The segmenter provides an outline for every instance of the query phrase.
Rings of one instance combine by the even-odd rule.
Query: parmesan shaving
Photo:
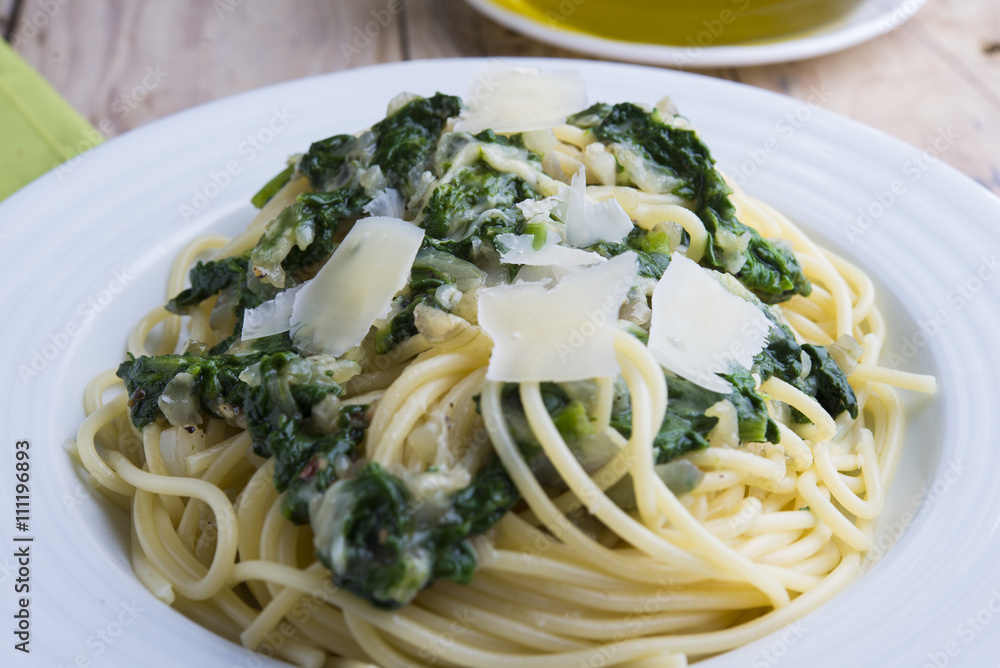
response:
[[[606,261],[604,257],[595,252],[590,252],[575,248],[571,248],[554,243],[550,238],[538,251],[533,247],[534,235],[517,235],[510,233],[497,235],[496,240],[509,250],[501,254],[501,260],[508,264],[533,265],[561,265],[565,266],[580,265],[589,265]]]
[[[618,311],[635,280],[638,264],[635,253],[625,253],[603,263],[562,278],[553,288],[547,288],[541,283],[519,283],[482,289],[479,300],[479,323],[492,339],[494,344],[486,376],[489,380],[508,382],[572,381],[615,376],[620,372],[613,347]]]
[[[273,299],[264,302],[257,307],[245,310],[242,330],[240,339],[245,341],[282,333],[289,330],[293,306],[296,295],[305,284],[303,284],[278,293]]]
[[[305,284],[295,297],[291,317],[291,331],[296,345],[309,351],[338,356],[359,344],[377,319],[388,313],[393,298],[405,285],[414,259],[423,239],[423,231],[407,222],[395,218],[373,217],[358,221],[314,279]]]
[[[474,134],[486,129],[508,133],[547,129],[563,123],[569,115],[587,107],[586,87],[576,71],[543,71],[529,67],[512,67],[500,64],[491,64],[480,70],[474,79],[466,99],[467,109],[455,126],[455,130]]]
[[[566,202],[566,240],[569,245],[577,247],[591,246],[601,241],[619,242],[633,230],[632,220],[615,198],[609,198],[596,202],[586,196],[586,170],[582,168],[572,177],[571,186],[560,188],[560,198]]]
[[[765,347],[771,322],[758,307],[726,289],[710,272],[679,253],[674,253],[670,265],[654,289],[648,348],[655,359],[668,370],[709,390],[722,393],[732,393],[732,386],[718,375],[729,372],[734,366],[749,370],[755,355]]]

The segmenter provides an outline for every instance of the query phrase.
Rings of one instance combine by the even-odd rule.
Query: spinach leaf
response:
[[[520,495],[499,458],[494,457],[476,476],[469,486],[454,493],[451,498],[451,506],[458,518],[443,528],[439,535],[456,534],[475,535],[484,533],[503,517],[520,499]],[[465,582],[471,579],[471,574]]]
[[[247,252],[241,255],[208,262],[198,261],[189,273],[191,287],[184,290],[167,303],[166,308],[172,312],[182,314],[188,308],[196,305],[227,288],[242,286],[246,295],[250,294],[246,287],[246,279],[250,254]]]
[[[542,171],[542,158],[536,153],[528,149],[525,145],[522,133],[518,133],[509,137],[498,135],[491,129],[486,129],[474,135],[474,139],[485,144],[495,144],[506,147],[512,147],[523,149],[523,154],[527,161],[537,169]]]
[[[584,406],[580,401],[571,399],[565,390],[557,384],[548,382],[540,384],[539,391],[545,408],[563,439],[572,447],[573,442],[582,436],[593,433],[593,428]],[[520,398],[519,383],[506,383],[501,391],[501,407],[512,436],[522,454],[533,468],[537,468],[538,461],[545,456],[542,448],[530,427]]]
[[[378,607],[390,609],[408,603],[431,579],[432,559],[416,530],[413,514],[410,510],[410,493],[404,482],[386,471],[378,463],[370,463],[360,468],[355,478],[336,483],[325,495],[335,495],[335,502],[325,497],[323,503],[336,503],[336,514],[327,523],[313,527],[322,543],[318,545],[317,556],[330,570],[335,583]],[[313,522],[322,522],[326,517],[317,517]]]
[[[318,192],[327,191],[329,185],[335,182],[340,175],[350,152],[355,148],[358,142],[356,138],[350,135],[336,135],[311,144],[309,149],[299,161],[298,168],[307,178],[313,189]]]
[[[670,263],[669,243],[665,242],[665,235],[634,227],[622,242],[599,242],[588,249],[608,258],[630,251],[636,254],[638,261],[638,275],[655,279],[660,279]]]
[[[774,376],[790,384],[817,400],[826,412],[834,417],[847,410],[852,418],[857,418],[859,408],[856,397],[844,373],[823,347],[797,343],[792,333],[765,309],[772,320],[773,325],[769,335],[767,347],[755,358],[754,369],[760,374],[762,382]],[[803,354],[807,355],[810,361],[809,373],[803,378]],[[793,418],[800,422],[809,421],[798,411],[793,411]]]
[[[376,136],[376,149],[371,162],[380,166],[389,186],[401,191],[405,199],[409,199],[413,193],[410,177],[411,172],[423,168],[433,153],[447,120],[458,115],[462,107],[459,98],[438,93],[430,98],[417,98],[407,103],[393,114],[376,124],[372,129]]]
[[[336,431],[331,435],[325,435],[314,443],[310,448],[310,457],[294,477],[289,480],[286,494],[282,500],[282,513],[296,524],[305,524],[309,522],[309,505],[312,500],[332,485],[337,479],[336,473],[338,461],[342,458],[350,463],[358,459],[358,447],[363,439],[369,425],[368,406],[350,405],[341,408],[338,418]]]
[[[248,308],[254,308],[277,294],[279,288],[261,281],[257,275],[268,275],[283,288],[290,283],[286,275],[287,271],[297,272],[301,278],[308,278],[310,270],[332,253],[336,245],[336,234],[340,221],[358,217],[369,200],[363,193],[346,188],[326,193],[309,193],[300,195],[294,204],[286,208],[269,225],[255,248],[240,255],[208,262],[199,261],[189,272],[190,286],[168,302],[167,309],[178,314],[227,289],[234,289],[237,322],[234,334],[214,348],[213,352],[225,351],[235,340],[242,327],[243,312]]]
[[[591,129],[601,124],[604,120],[612,111],[612,106],[607,103],[599,102],[582,111],[572,115],[567,118],[567,124],[574,125],[586,130]]]
[[[335,249],[336,243],[335,239],[340,222],[355,219],[362,215],[364,207],[371,199],[362,192],[345,188],[329,192],[299,195],[298,202],[303,206],[303,215],[313,218],[314,224],[314,232],[313,241],[304,249],[297,247],[291,248],[283,264],[287,271],[307,270],[324,261]]]
[[[252,205],[259,209],[263,208],[267,203],[279,191],[290,181],[295,169],[294,165],[290,165],[274,177],[257,192],[251,199]]]
[[[287,207],[266,226],[264,233],[250,254],[250,263],[255,276],[277,287],[290,287],[286,280],[286,271],[311,266],[321,261],[333,251],[338,224],[341,220],[360,217],[364,206],[371,200],[362,192],[347,188],[328,192],[303,194],[298,196],[295,203]]]
[[[716,393],[682,378],[671,377],[667,379],[668,405],[663,421],[653,443],[655,464],[664,464],[683,454],[708,447],[707,435],[719,421],[716,417],[705,416],[705,412],[718,401],[729,400],[736,409],[741,441],[760,442],[765,441],[778,442],[780,438],[777,425],[768,415],[764,401],[756,392],[754,380],[749,372],[741,370],[723,377],[735,387],[731,394]],[[627,438],[631,435],[632,408],[626,408],[613,414],[611,426]]]
[[[321,540],[317,555],[331,570],[334,582],[382,609],[395,609],[407,604],[423,589],[441,577],[465,584],[472,580],[477,559],[468,538],[486,531],[518,502],[519,494],[498,459],[493,459],[474,479],[470,485],[452,494],[445,512],[432,519],[415,511],[421,500],[415,499],[403,480],[389,473],[376,463],[365,464],[353,479],[340,482],[328,491],[324,503],[335,503],[336,513],[331,526],[316,528]]]
[[[311,408],[328,395],[341,393],[340,386],[291,349],[278,352],[253,351],[246,355],[216,355],[204,357],[184,355],[145,356],[123,362],[118,368],[118,376],[124,380],[130,399],[132,421],[139,430],[163,416],[157,402],[170,381],[180,373],[190,374],[194,380],[190,390],[191,395],[199,400],[202,412],[224,419],[232,419],[242,414],[252,438],[255,452],[262,456],[276,456],[275,483],[279,490],[284,489],[318,449],[328,445],[322,442],[335,437],[309,432],[305,421],[311,414]],[[241,374],[255,364],[260,383],[253,387],[239,378]],[[283,340],[280,335],[271,341],[273,346]]]
[[[844,373],[824,347],[805,344],[801,347],[811,360],[810,372],[805,379],[800,379],[797,387],[807,394],[816,398],[819,403],[830,415],[835,417],[846,410],[852,418],[857,418],[859,409],[856,397]]]
[[[414,317],[414,310],[420,304],[425,304],[440,310],[448,310],[435,297],[438,288],[445,285],[455,285],[454,281],[446,274],[417,260],[412,267],[408,284],[403,294],[396,298],[396,303],[400,310],[384,326],[377,330],[375,338],[375,352],[382,355],[417,333]]]
[[[540,396],[546,411],[569,450],[584,469],[590,473],[596,472],[618,453],[618,446],[603,434],[595,432],[592,419],[583,401],[572,397],[566,388],[576,384],[541,383],[539,388]],[[542,485],[555,489],[567,489],[565,482],[549,459],[530,426],[522,404],[518,384],[504,384],[501,394],[501,405],[504,417],[513,439],[532,472]]]
[[[238,401],[244,385],[238,378],[246,366],[255,360],[251,358],[223,355],[212,357],[201,357],[194,355],[162,355],[158,356],[143,356],[125,361],[119,365],[116,375],[124,381],[129,398],[130,416],[135,427],[140,430],[164,416],[158,405],[158,400],[170,381],[180,373],[187,373],[195,378],[191,392],[199,401],[203,411],[209,413],[219,409],[220,404],[230,404]]]
[[[743,266],[735,275],[748,288],[769,304],[783,301],[796,294],[809,295],[811,286],[791,252],[777,247],[751,228],[739,222],[729,196],[732,192],[718,171],[708,149],[693,130],[671,126],[665,122],[657,111],[648,113],[636,105],[627,103],[612,106],[593,107],[580,117],[592,120],[602,119],[591,128],[599,139],[610,144],[618,144],[638,154],[639,158],[679,181],[673,193],[692,202],[709,235],[702,261],[703,266],[724,271],[723,250],[718,239],[719,233],[725,231],[737,236],[749,233],[750,237]]]
[[[750,372],[740,369],[724,376],[735,389],[730,395],[721,395],[735,406],[738,420],[740,440],[744,442],[767,442],[776,443],[780,442],[780,433],[776,422],[770,418],[766,408],[765,401],[755,389],[756,383]]]
[[[315,531],[341,539],[347,551],[346,567],[340,568],[331,559],[331,543],[317,551],[321,559],[332,569],[335,582],[380,607],[395,608],[407,603],[422,589],[439,577],[469,583],[475,570],[476,556],[467,538],[485,532],[518,502],[520,496],[499,460],[495,458],[474,477],[470,485],[451,494],[435,516],[419,509],[421,499],[413,498],[404,482],[373,463],[363,466],[352,479],[337,481],[338,459],[355,462],[368,425],[367,406],[342,406],[334,433],[320,433],[309,429],[313,407],[331,395],[339,395],[340,386],[317,371],[309,361],[288,350],[277,352],[253,352],[245,356],[221,355],[210,357],[175,355],[144,357],[124,362],[118,370],[129,392],[133,422],[140,429],[162,416],[156,402],[166,386],[178,373],[190,373],[195,379],[191,392],[199,397],[204,412],[230,418],[243,413],[257,454],[275,457],[275,487],[287,491],[282,500],[282,512],[296,523],[313,522]],[[313,501],[331,487],[345,499],[332,526],[320,527],[309,513]],[[259,382],[252,387],[238,377],[250,367]]]
[[[515,205],[519,202],[540,197],[536,191],[521,178],[513,174],[499,172],[479,160],[475,165],[462,169],[454,179],[435,188],[427,204],[422,210],[419,222],[429,236],[439,239],[460,239],[479,234],[483,215],[491,211],[493,221],[508,227],[519,220],[523,222],[523,215]]]
[[[275,484],[279,491],[284,490],[302,469],[317,450],[323,447],[321,441],[332,438],[324,434],[310,433],[305,424],[313,406],[330,394],[339,395],[342,391],[337,383],[314,371],[309,362],[293,352],[279,352],[262,357],[258,363],[259,383],[255,386],[246,386],[243,407],[246,414],[247,426],[253,440],[254,450],[260,456],[275,458]]]

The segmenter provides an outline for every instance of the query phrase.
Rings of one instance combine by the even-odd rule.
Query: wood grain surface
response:
[[[474,56],[530,56],[586,58],[590,56],[549,46],[505,29],[457,0],[300,0],[290,5],[257,0],[87,0],[0,0],[0,27],[14,14],[17,20],[5,30],[16,49],[104,134],[114,135],[203,102],[275,82],[357,66],[411,59]],[[699,70],[708,75],[734,80],[815,102],[907,141],[921,151],[927,150],[1000,194],[1000,3],[995,0],[932,0],[903,26],[850,50],[804,61],[769,66]]]
[[[0,0],[0,35],[3,35],[6,39],[8,36],[8,30],[11,26],[11,20],[16,4],[16,0]]]

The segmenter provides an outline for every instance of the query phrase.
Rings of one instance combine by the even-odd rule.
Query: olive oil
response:
[[[781,39],[816,28],[842,17],[863,0],[495,0],[499,4],[550,26],[573,30],[611,39],[658,44],[705,47]]]

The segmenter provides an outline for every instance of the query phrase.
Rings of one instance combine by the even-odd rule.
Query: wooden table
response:
[[[0,28],[19,52],[106,136],[116,135],[160,117],[220,97],[280,81],[357,66],[412,59],[463,56],[553,56],[583,58],[587,56],[554,48],[516,34],[480,15],[458,0],[403,0],[404,10],[365,44],[356,31],[389,5],[389,0],[300,0],[278,3],[265,0],[21,0],[0,0]],[[940,157],[996,193],[1000,193],[1000,3],[995,0],[933,0],[904,26],[851,50],[805,61],[771,66],[704,70],[705,74],[735,80],[805,99],[817,88],[830,92],[825,106],[930,151],[943,133],[955,139]]]

